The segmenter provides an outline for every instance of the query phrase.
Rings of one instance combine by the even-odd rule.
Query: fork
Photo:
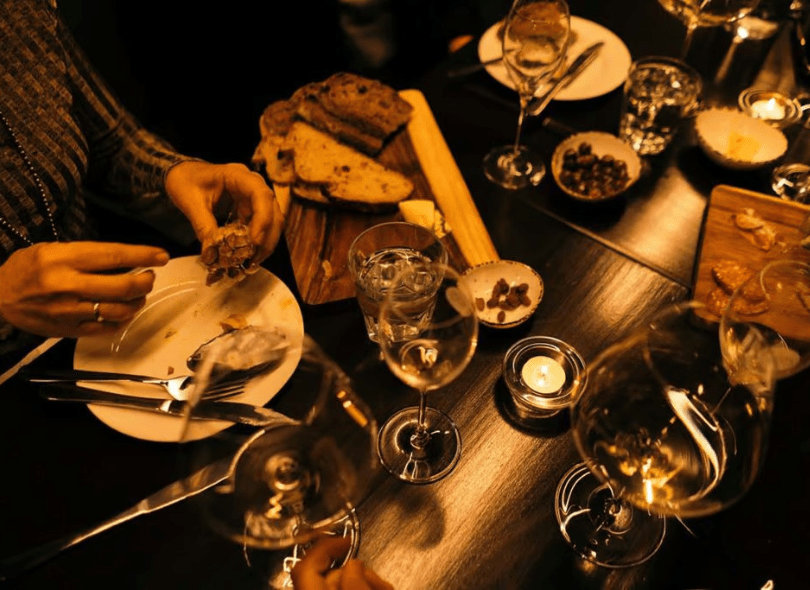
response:
[[[159,385],[163,387],[173,399],[180,401],[188,401],[193,391],[194,375],[183,375],[164,379],[148,376],[99,371],[77,370],[56,370],[32,371],[24,369],[20,371],[19,376],[31,382],[38,383],[51,383],[84,381],[99,382],[128,381]],[[213,382],[203,393],[204,399],[217,400],[232,397],[243,392],[247,381],[250,376],[245,373],[237,377]]]

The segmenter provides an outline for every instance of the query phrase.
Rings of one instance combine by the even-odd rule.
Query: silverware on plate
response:
[[[101,391],[72,384],[45,384],[40,389],[40,396],[49,401],[75,402],[131,409],[172,416],[185,416],[188,411],[188,402],[166,399],[148,398]],[[220,420],[257,427],[266,427],[282,423],[289,424],[295,422],[290,418],[271,409],[242,403],[209,400],[203,399],[194,405],[190,418],[200,420]]]
[[[535,116],[541,113],[553,98],[563,89],[572,83],[593,61],[597,56],[604,44],[605,43],[601,41],[593,44],[584,50],[578,56],[558,79],[554,82],[546,93],[541,97],[533,99],[528,108],[528,115]]]
[[[194,375],[183,375],[164,379],[147,376],[112,372],[71,369],[67,370],[49,369],[33,370],[27,367],[20,370],[18,374],[22,378],[33,383],[68,383],[80,381],[102,383],[106,382],[125,381],[153,384],[162,386],[173,399],[180,401],[187,401],[194,390]],[[224,378],[209,385],[202,396],[206,399],[223,399],[240,394],[244,391],[245,385],[251,375],[242,372],[231,378]]]

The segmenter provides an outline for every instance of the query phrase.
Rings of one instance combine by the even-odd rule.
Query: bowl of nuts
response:
[[[542,299],[544,292],[544,284],[538,273],[528,265],[516,261],[506,260],[496,260],[476,265],[463,273],[460,282],[468,288],[474,300],[476,314],[480,323],[493,328],[509,328],[525,322],[534,312]]]
[[[641,160],[634,150],[626,143],[610,133],[592,131],[574,134],[561,142],[556,148],[551,161],[552,174],[560,188],[567,194],[580,202],[597,203],[608,201],[623,193],[638,180],[641,170]]]

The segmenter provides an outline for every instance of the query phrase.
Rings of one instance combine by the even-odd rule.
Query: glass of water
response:
[[[349,249],[348,266],[355,283],[356,296],[364,318],[369,338],[378,343],[378,320],[381,304],[394,284],[394,280],[398,273],[417,264],[426,268],[425,264],[434,262],[443,264],[447,263],[447,251],[439,239],[429,230],[421,226],[405,222],[389,222],[373,226],[358,235]],[[440,281],[426,272],[413,274],[414,279],[408,284],[396,287],[402,291],[399,298],[414,309],[423,307],[425,316],[429,314],[429,307]]]
[[[675,135],[682,120],[697,110],[698,99],[702,89],[702,82],[698,73],[688,65],[676,59],[664,57],[650,57],[638,60],[632,65],[624,87],[624,97],[619,128],[619,137],[629,144],[640,155],[644,156],[660,154],[667,147]]]

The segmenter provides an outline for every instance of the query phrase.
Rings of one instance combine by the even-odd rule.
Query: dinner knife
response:
[[[232,457],[225,457],[214,462],[187,477],[176,481],[144,499],[125,511],[95,526],[75,534],[51,541],[0,562],[0,582],[6,581],[43,563],[65,550],[89,538],[141,515],[151,513],[196,495],[215,486],[229,477],[231,472]]]
[[[565,88],[579,76],[592,62],[598,55],[605,42],[600,41],[586,48],[571,64],[564,73],[551,87],[543,96],[535,100],[530,104],[528,112],[529,116],[535,116],[541,113],[558,92]]]
[[[131,409],[173,416],[185,416],[188,409],[188,403],[172,399],[148,398],[101,391],[72,384],[60,384],[44,384],[40,389],[40,395],[46,400],[76,402]],[[234,402],[201,400],[194,407],[191,418],[201,420],[220,420],[257,427],[266,427],[281,423],[286,424],[295,423],[292,419],[272,409]]]

